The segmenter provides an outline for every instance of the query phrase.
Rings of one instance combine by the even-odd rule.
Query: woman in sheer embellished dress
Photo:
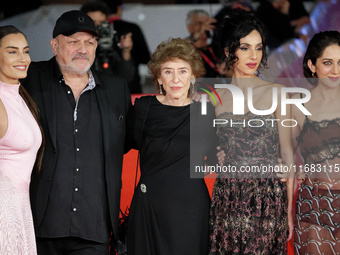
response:
[[[295,247],[295,254],[340,254],[340,128],[340,33],[336,31],[325,31],[314,35],[309,44],[304,57],[303,64],[304,75],[313,86],[310,90],[312,98],[303,105],[312,114],[306,117],[294,106],[292,110],[292,118],[297,120],[298,124],[292,131],[295,150],[299,147],[303,162],[299,169],[299,186],[296,204],[295,235],[294,239]],[[299,98],[303,96],[296,93],[295,98]]]

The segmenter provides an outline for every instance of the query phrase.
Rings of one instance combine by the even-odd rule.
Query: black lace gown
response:
[[[151,255],[202,255],[208,253],[208,222],[210,202],[209,194],[203,178],[190,178],[190,116],[190,108],[200,114],[200,108],[195,103],[189,106],[177,107],[163,105],[154,97],[143,97],[136,100],[134,107],[134,140],[139,144],[142,124],[149,99],[151,100],[144,128],[140,151],[141,155],[141,178],[135,190],[134,196],[132,201],[128,223],[128,254]],[[206,124],[212,126],[212,121],[204,121],[203,125],[199,125],[193,129],[198,138],[202,138]],[[209,138],[204,149],[194,154],[204,156],[211,148]]]

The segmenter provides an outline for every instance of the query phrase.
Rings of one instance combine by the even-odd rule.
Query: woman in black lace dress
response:
[[[298,121],[298,125],[294,127],[292,132],[295,150],[299,146],[304,163],[301,167],[303,174],[300,178],[300,185],[298,191],[296,205],[295,236],[295,254],[340,254],[340,137],[340,33],[336,31],[325,31],[314,35],[310,42],[303,60],[304,75],[313,86],[311,90],[311,99],[303,105],[313,115],[307,116],[303,115],[301,111],[295,107],[292,108],[292,118]],[[294,95],[296,99],[301,95]]]
[[[215,106],[216,118],[225,120],[226,124],[217,126],[217,133],[219,137],[220,144],[226,155],[223,166],[232,166],[236,171],[218,174],[213,191],[210,213],[210,254],[269,254],[286,254],[286,241],[293,237],[293,217],[292,213],[293,199],[293,178],[289,178],[286,183],[282,183],[275,172],[265,171],[265,167],[269,168],[277,165],[277,159],[281,157],[287,165],[293,164],[293,153],[290,138],[291,128],[282,125],[282,120],[290,118],[290,109],[287,109],[287,115],[282,114],[280,104],[280,93],[282,85],[269,83],[259,78],[256,74],[258,67],[266,63],[266,47],[263,35],[263,25],[251,15],[240,15],[226,19],[225,23],[220,32],[220,43],[224,50],[226,57],[226,65],[228,69],[233,69],[232,84],[235,90],[242,91],[244,96],[244,103],[240,97],[236,98],[229,89],[216,89],[223,102]],[[273,92],[277,91],[278,104],[276,109],[263,114],[255,114],[250,104],[256,109],[263,110],[271,109]],[[243,106],[245,111],[240,116],[232,113],[238,110]],[[248,94],[252,92],[252,103],[248,100]],[[232,104],[241,102],[238,109]]]

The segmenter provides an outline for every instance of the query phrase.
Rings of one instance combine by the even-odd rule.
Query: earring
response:
[[[159,88],[161,96],[163,94],[162,87],[161,83],[160,85],[159,83]]]
[[[315,72],[312,72],[312,77],[315,78],[316,77]]]

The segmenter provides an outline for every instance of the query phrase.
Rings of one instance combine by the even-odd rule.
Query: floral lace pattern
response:
[[[257,173],[243,173],[237,172],[232,174],[222,174],[216,179],[212,197],[212,201],[210,213],[210,254],[286,254],[286,243],[288,225],[287,212],[287,201],[286,186],[278,180],[272,172],[265,175]],[[224,118],[229,121],[227,125],[219,125],[217,133],[226,154],[224,165],[232,164],[238,168],[245,166],[275,165],[280,154],[278,131],[277,126],[272,116],[256,116],[251,113],[240,116],[235,116],[230,113],[222,113],[217,118]],[[235,122],[249,124],[251,119],[256,119],[258,124],[253,121],[252,126],[262,126],[260,127],[253,127],[241,124],[234,127],[230,125],[230,119]]]
[[[333,129],[340,125],[340,118],[333,119],[328,121],[327,120],[323,120],[319,122],[311,120],[306,118],[301,132],[297,140],[302,148],[301,153],[303,157],[305,162],[313,163],[315,164],[320,163],[327,159],[331,160],[337,157],[340,157],[340,135],[333,136],[330,134],[326,136],[327,142],[319,140],[324,135],[324,130],[328,128]],[[309,142],[310,136],[307,135],[311,132],[313,133],[314,138],[318,139],[319,143],[312,146],[308,146]]]

